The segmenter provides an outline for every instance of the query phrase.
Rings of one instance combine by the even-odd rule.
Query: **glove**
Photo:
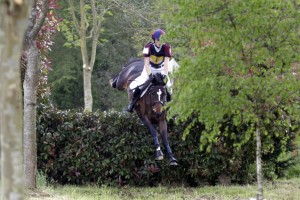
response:
[[[149,76],[149,82],[153,82],[155,79],[153,74],[151,73]]]

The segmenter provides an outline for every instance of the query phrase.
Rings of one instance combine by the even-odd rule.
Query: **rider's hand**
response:
[[[154,80],[154,76],[151,72],[151,74],[149,74],[149,82],[152,82]]]

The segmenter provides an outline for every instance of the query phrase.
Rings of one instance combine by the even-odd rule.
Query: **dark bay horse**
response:
[[[155,81],[150,82],[146,82],[142,87],[144,90],[141,95],[134,108],[135,111],[144,124],[148,129],[152,136],[154,142],[155,150],[155,160],[163,160],[164,156],[160,148],[158,137],[158,133],[156,127],[157,125],[161,135],[164,146],[166,150],[167,156],[170,165],[174,166],[178,165],[176,158],[173,155],[171,148],[169,144],[168,137],[166,117],[167,113],[163,107],[166,102],[167,91],[161,74],[156,74],[154,78]],[[140,75],[143,69],[144,65],[143,60],[138,59],[130,62],[124,66],[118,76],[114,78],[111,82],[112,87],[116,88],[120,90],[127,90],[129,100],[131,100],[133,92],[129,89],[129,85],[134,79]]]

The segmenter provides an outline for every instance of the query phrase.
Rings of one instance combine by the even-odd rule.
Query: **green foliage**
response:
[[[154,147],[151,136],[136,116],[121,112],[105,112],[85,113],[68,110],[64,111],[41,105],[38,109],[37,129],[38,155],[38,169],[47,175],[47,180],[64,184],[83,184],[92,183],[114,185],[122,185],[126,184],[140,186],[148,186],[160,184],[167,185],[180,185],[184,184],[194,186],[221,183],[249,183],[255,179],[255,142],[252,135],[249,140],[238,147],[234,145],[244,139],[245,127],[237,127],[233,125],[229,118],[222,128],[219,140],[212,147],[210,152],[200,151],[199,146],[204,144],[199,143],[205,126],[199,122],[190,127],[190,134],[186,136],[186,140],[182,140],[182,132],[190,124],[187,122],[176,125],[172,119],[168,122],[169,138],[172,149],[180,164],[179,168],[169,168],[167,160],[158,163],[154,159]],[[287,133],[288,137],[284,138],[280,135],[273,138],[263,136],[264,140],[274,144],[274,150],[269,149],[267,145],[263,147],[264,167],[266,178],[272,179],[283,176],[282,172],[290,165],[291,158],[279,159],[282,154],[288,154],[291,150],[294,133]]]
[[[294,162],[295,164],[291,166],[286,170],[283,172],[285,173],[284,175],[288,178],[296,178],[300,176],[300,160],[299,156],[300,150],[300,136],[298,135],[297,135],[295,140],[294,143],[296,147],[296,150],[294,150],[292,156],[294,156],[295,157]]]
[[[36,177],[37,187],[39,188],[46,187],[47,183],[47,178],[42,172],[38,171]]]
[[[80,50],[75,48],[69,48],[62,45],[64,42],[64,36],[61,32],[56,35],[55,42],[52,49],[50,56],[52,59],[52,71],[49,72],[49,83],[51,90],[51,94],[50,98],[53,104],[57,107],[61,109],[70,109],[75,107],[79,108],[83,106],[83,81],[82,68],[78,63],[82,62],[80,57],[77,55],[80,55]]]
[[[299,22],[300,18],[299,7],[299,2],[270,0],[270,1],[251,0],[247,1],[222,1],[196,0],[182,1],[168,1],[168,5],[174,5],[163,16],[166,22],[169,34],[169,38],[174,44],[181,56],[180,67],[176,77],[173,102],[170,108],[171,116],[177,114],[179,119],[185,120],[195,112],[198,117],[193,119],[191,124],[201,122],[205,124],[206,129],[200,138],[201,144],[211,144],[217,141],[220,134],[220,127],[228,115],[233,119],[233,123],[237,126],[248,124],[247,132],[242,144],[251,139],[251,135],[258,126],[265,134],[284,135],[283,124],[289,124],[298,126],[299,114],[298,98],[300,86],[298,77],[292,74],[299,66]],[[268,127],[271,126],[276,127],[279,131],[270,133]],[[189,134],[189,125],[184,133]]]

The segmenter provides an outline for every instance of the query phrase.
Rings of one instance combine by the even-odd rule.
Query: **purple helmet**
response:
[[[165,34],[165,32],[163,30],[159,29],[155,30],[152,34],[152,39],[154,40],[155,39],[159,40],[160,36]]]

